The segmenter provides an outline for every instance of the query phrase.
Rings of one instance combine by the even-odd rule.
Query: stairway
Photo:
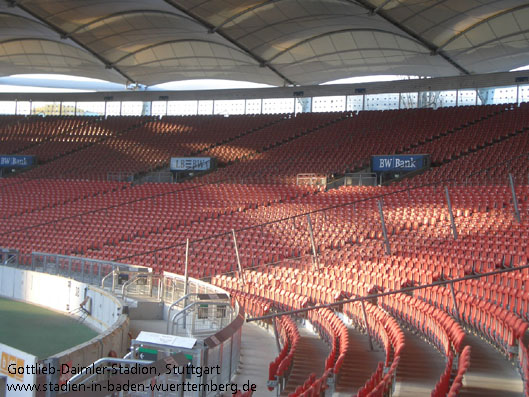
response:
[[[405,335],[406,345],[402,352],[400,362],[397,371],[397,376],[394,397],[420,397],[429,396],[434,388],[445,368],[445,358],[431,345],[404,327],[403,331]]]
[[[323,374],[325,365],[325,359],[329,353],[329,349],[326,343],[316,334],[306,328],[299,328],[300,337],[294,357],[293,367],[285,389],[282,391],[281,396],[288,396],[289,393],[294,392],[296,388],[307,380],[311,373],[315,373],[318,377]]]
[[[349,337],[349,348],[340,371],[339,377],[335,392],[332,396],[341,397],[348,397],[354,395],[360,389],[376,370],[378,362],[385,360],[385,351],[374,342],[372,352],[370,349],[368,336],[351,327],[348,329]]]
[[[499,396],[506,397],[523,396],[523,384],[519,373],[512,363],[505,358],[490,345],[479,337],[469,333],[466,335],[465,342],[472,347],[470,366],[463,379],[463,387],[458,394],[462,397],[494,397]]]

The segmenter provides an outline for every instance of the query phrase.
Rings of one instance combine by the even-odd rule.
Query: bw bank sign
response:
[[[23,168],[31,166],[35,163],[35,156],[9,155],[0,155],[0,168]]]
[[[428,155],[421,154],[419,155],[382,155],[372,156],[371,161],[371,168],[372,172],[406,172],[415,171],[427,166],[428,159]]]

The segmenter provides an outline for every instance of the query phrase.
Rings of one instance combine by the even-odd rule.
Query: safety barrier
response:
[[[98,330],[100,334],[94,338],[82,344],[62,352],[55,354],[52,358],[58,366],[67,365],[70,369],[74,366],[86,366],[102,356],[126,354],[130,342],[128,337],[129,323],[128,317],[122,313],[122,304],[110,294],[98,288],[84,283],[58,276],[5,266],[0,266],[0,296],[46,307],[69,315],[82,305],[88,314],[85,320],[91,327]],[[64,373],[61,381],[66,381],[69,377],[69,373]]]
[[[106,276],[114,271],[123,272],[152,272],[151,268],[130,265],[116,262],[73,256],[36,252],[31,253],[31,270],[71,278],[98,286]]]

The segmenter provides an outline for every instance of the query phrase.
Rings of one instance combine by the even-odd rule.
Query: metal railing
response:
[[[172,172],[168,171],[160,171],[156,172],[149,172],[148,174],[140,176],[135,180],[135,184],[154,183],[171,183],[175,182],[174,176]]]
[[[162,295],[164,303],[172,304],[177,300],[185,295],[185,276],[164,272],[164,277],[165,275]],[[188,286],[188,294],[195,294],[226,293],[220,288],[212,285],[206,282],[190,278]]]
[[[327,183],[327,190],[337,188],[341,186],[377,186],[377,177],[375,173],[356,173],[354,174],[347,174],[342,177]]]
[[[18,264],[19,254],[18,250],[0,248],[0,264],[2,264],[8,266],[13,266],[17,264]]]
[[[314,173],[302,173],[297,175],[296,179],[296,183],[298,186],[300,185],[321,186],[325,186],[327,183],[327,176],[318,175]]]
[[[180,311],[184,309],[190,302],[193,303],[195,302],[197,298],[197,294],[189,294],[184,296],[183,296],[178,299],[170,305],[167,314],[167,321],[166,332],[170,334],[171,324],[171,316],[174,309],[179,309]]]
[[[138,298],[136,297],[145,298],[154,298],[159,301],[162,301],[163,291],[163,282],[164,276],[150,273],[137,273],[135,274],[131,274],[132,277],[122,285],[121,294],[122,298],[131,297]]]
[[[67,383],[71,386],[77,384],[85,384],[101,380],[110,378],[111,374],[119,368],[120,372],[126,368],[130,368],[139,365],[143,365],[152,364],[154,361],[128,359],[112,358],[106,357],[97,360],[89,366],[83,368],[82,371],[71,377]]]
[[[292,310],[280,311],[270,314],[255,317],[247,318],[247,322],[266,320],[285,315],[295,315],[305,313],[314,310],[325,308],[335,308],[340,307],[344,304],[349,303],[365,301],[369,301],[381,297],[402,293],[410,293],[416,290],[431,288],[436,286],[453,285],[454,283],[463,282],[467,280],[476,279],[506,273],[520,271],[525,269],[529,269],[529,264],[513,267],[505,267],[498,270],[482,273],[477,273],[472,268],[472,273],[461,277],[450,279],[445,279],[441,268],[441,280],[426,284],[409,286],[396,290],[374,293],[363,296],[357,296],[352,298],[339,300],[332,303],[324,304],[320,304],[299,309]],[[457,306],[456,301],[453,305]]]
[[[130,265],[121,263],[81,257],[37,252],[31,253],[31,265],[29,270],[38,271],[70,278],[96,285],[100,285],[107,275],[112,274],[115,270],[122,274],[129,273],[136,274],[140,272],[152,272],[152,268]]]
[[[168,333],[174,335],[184,335],[196,337],[202,335],[210,335],[212,331],[219,331],[226,327],[233,319],[234,313],[229,300],[217,301],[210,301],[198,300],[189,304],[181,310],[176,313],[170,318],[168,318]]]
[[[126,172],[119,172],[113,171],[115,172],[108,172],[107,175],[107,181],[118,182],[133,182],[134,180],[134,173]]]
[[[237,385],[230,383],[239,365],[241,346],[241,332],[244,321],[244,311],[235,303],[230,323],[213,335],[203,340],[191,338],[180,338],[179,341],[172,342],[164,336],[162,340],[157,339],[156,335],[138,335],[137,339],[132,340],[130,352],[122,359],[106,357],[98,360],[86,367],[68,381],[67,386],[72,390],[99,390],[98,385],[136,385],[134,393],[120,393],[119,395],[133,395],[139,397],[160,397],[170,395],[181,397],[213,397],[221,394],[217,385],[225,385],[230,390],[223,390],[224,393],[235,394]],[[209,372],[185,372],[188,367],[216,369]],[[192,390],[185,390],[180,386],[186,383],[196,385]],[[104,395],[115,395],[110,391]]]

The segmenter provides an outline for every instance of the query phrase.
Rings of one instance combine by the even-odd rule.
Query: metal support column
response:
[[[511,189],[514,207],[514,214],[516,219],[518,223],[521,223],[521,219],[518,204],[514,183],[514,181],[513,177],[511,173],[509,173],[509,181]]]
[[[187,238],[186,241],[185,263],[184,276],[184,296],[188,296],[188,289],[189,285],[188,280],[188,275],[189,253],[189,238]],[[187,317],[187,313],[185,313],[183,317],[183,327],[185,330],[187,325],[186,323]],[[187,307],[188,303],[188,299],[186,297],[184,300],[184,307]]]
[[[445,190],[447,203],[448,207],[451,224],[454,240],[457,240],[458,235],[457,230],[455,223],[450,197],[448,189],[449,188],[445,186]]]
[[[47,384],[51,384],[58,385],[60,376],[59,371],[55,371],[55,373],[53,374],[46,374],[46,382]],[[59,359],[57,358],[52,357],[45,360],[44,361],[44,365],[49,365],[50,368],[59,368]],[[58,391],[54,390],[50,390],[53,388],[49,388],[44,392],[45,397],[54,397],[58,395]]]
[[[6,397],[7,393],[7,376],[0,375],[0,397]]]
[[[277,318],[274,318],[273,321],[273,327],[276,343],[278,351],[278,353],[280,353],[282,349],[281,350],[281,345],[280,340],[279,333],[277,329]]]
[[[310,214],[307,214],[307,219],[310,238],[313,256],[313,266],[315,270],[319,270],[319,261],[317,252],[316,247],[316,245],[313,233],[313,229]]]
[[[237,241],[235,231],[236,230],[232,229],[232,232],[235,250],[238,268],[239,274],[239,276],[241,279],[244,286],[246,284],[245,279],[240,260]]]
[[[458,306],[455,293],[454,287],[454,283],[450,283],[450,287],[451,293],[452,298],[455,312],[456,319],[461,322],[461,318],[459,313]]]
[[[391,249],[386,226],[383,211],[382,205],[382,201],[378,199],[378,205],[379,211],[382,227],[383,235],[385,242],[386,249],[386,253],[387,255],[391,255]]]
[[[368,338],[370,351],[372,351],[374,350],[371,336],[371,332],[368,324],[367,315],[365,307],[365,303],[363,299],[361,302],[361,303],[363,314],[364,321]]]
[[[184,296],[188,295],[188,285],[189,287],[188,280],[188,272],[189,252],[189,238],[187,238],[186,241],[185,263],[184,278],[185,279],[184,286]],[[187,306],[187,302],[186,302],[184,306]]]

